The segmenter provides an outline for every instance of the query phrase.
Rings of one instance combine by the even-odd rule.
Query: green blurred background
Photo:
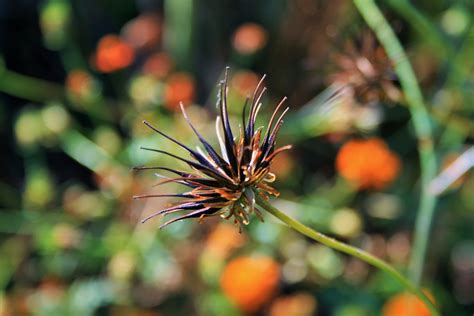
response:
[[[229,106],[236,128],[244,101],[263,74],[267,74],[262,123],[282,97],[287,95],[291,109],[282,129],[279,144],[294,144],[294,149],[275,160],[276,186],[282,195],[273,203],[308,225],[375,254],[406,273],[412,247],[414,224],[420,197],[420,171],[416,137],[400,86],[391,64],[351,1],[298,0],[294,1],[90,0],[1,0],[0,5],[0,137],[2,147],[0,177],[0,315],[250,315],[293,316],[326,315],[405,315],[402,307],[386,307],[403,289],[386,275],[359,261],[309,241],[266,215],[264,224],[254,218],[240,235],[232,223],[217,219],[179,222],[159,231],[160,218],[140,225],[140,218],[173,202],[169,200],[132,200],[132,196],[151,192],[174,192],[181,187],[152,187],[156,180],[152,172],[133,173],[131,166],[154,165],[183,168],[176,161],[138,149],[145,145],[183,155],[173,144],[143,126],[143,118],[192,147],[198,143],[179,112],[178,102],[183,101],[195,126],[215,144],[214,128],[216,84],[230,65]],[[472,145],[474,138],[474,3],[470,1],[385,0],[377,2],[406,50],[424,94],[434,132],[435,153],[439,172]],[[442,192],[436,208],[422,283],[433,296],[444,315],[473,315],[474,303],[474,173],[468,172]],[[346,144],[356,139],[376,139],[383,143],[382,154],[397,157],[398,165],[367,160],[362,164],[395,173],[364,187],[351,182],[336,162]],[[347,168],[366,177],[370,173],[356,163],[359,153],[349,151]]]

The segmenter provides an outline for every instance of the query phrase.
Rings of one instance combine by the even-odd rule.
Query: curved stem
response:
[[[433,216],[437,198],[429,192],[429,186],[431,182],[436,176],[437,170],[432,133],[432,126],[430,116],[424,103],[423,97],[417,80],[412,67],[403,48],[389,24],[373,0],[353,0],[356,7],[369,26],[374,32],[394,65],[395,71],[400,81],[409,109],[418,141],[418,149],[420,156],[421,180],[421,194],[419,207],[417,213],[414,234],[414,244],[410,264],[410,275],[411,279],[416,285],[420,284]]]
[[[260,194],[256,193],[256,201],[258,205],[282,221],[295,230],[308,237],[329,247],[358,258],[371,265],[387,273],[395,279],[409,291],[416,295],[420,300],[424,302],[431,312],[431,316],[438,316],[440,315],[435,306],[431,301],[420,289],[413,285],[410,281],[394,268],[384,261],[363,250],[344,243],[332,238],[312,229],[296,220],[290,217],[273,206],[267,201],[260,196]]]

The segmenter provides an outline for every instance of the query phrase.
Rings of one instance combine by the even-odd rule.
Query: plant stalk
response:
[[[416,136],[418,140],[418,149],[420,157],[421,181],[421,193],[420,202],[417,214],[414,232],[414,241],[409,268],[411,280],[418,286],[421,281],[423,269],[432,221],[437,198],[429,192],[429,186],[431,182],[435,177],[437,172],[436,160],[432,135],[432,129],[430,117],[426,107],[424,103],[422,94],[417,80],[413,70],[404,50],[391,27],[373,0],[354,0],[354,4],[371,29],[373,30],[393,64],[401,85],[412,119]]]
[[[404,288],[418,297],[423,302],[424,302],[430,311],[432,316],[438,316],[440,315],[435,306],[431,301],[424,293],[393,267],[384,261],[363,250],[344,243],[332,238],[312,229],[298,221],[292,218],[273,206],[256,192],[255,193],[257,205],[264,209],[295,230],[306,236],[331,248],[360,259],[365,262],[387,273],[399,282]]]

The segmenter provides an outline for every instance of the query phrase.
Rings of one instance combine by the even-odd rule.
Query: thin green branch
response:
[[[396,73],[400,81],[412,118],[416,135],[418,139],[418,150],[420,155],[421,177],[421,197],[415,225],[414,240],[414,245],[410,263],[410,275],[412,280],[415,284],[420,285],[432,219],[436,203],[436,197],[431,194],[428,189],[430,183],[435,176],[437,171],[436,160],[432,136],[432,129],[430,117],[424,103],[422,94],[416,77],[404,50],[389,24],[373,0],[354,0],[354,3],[366,22],[372,29],[383,46],[394,65]]]
[[[256,192],[256,201],[258,205],[282,221],[295,230],[306,236],[331,248],[360,259],[369,264],[385,272],[394,278],[405,288],[417,296],[420,300],[424,302],[431,312],[432,316],[440,315],[435,306],[425,294],[392,266],[380,259],[363,250],[344,243],[323,234],[310,228],[290,217],[273,206],[267,201],[259,196]]]
[[[65,98],[65,92],[62,85],[36,78],[31,77],[11,71],[3,68],[0,72],[0,91],[13,96],[36,102],[41,102],[51,100],[61,100]]]

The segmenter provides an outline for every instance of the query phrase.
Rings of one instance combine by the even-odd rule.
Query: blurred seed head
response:
[[[344,53],[334,55],[334,62],[340,69],[329,76],[329,84],[339,86],[346,86],[352,90],[355,102],[361,104],[389,100],[387,101],[396,102],[400,101],[402,96],[400,90],[396,84],[396,77],[392,68],[391,62],[382,47],[378,45],[374,36],[369,33],[365,33],[360,42],[359,48],[354,42],[346,43]]]

